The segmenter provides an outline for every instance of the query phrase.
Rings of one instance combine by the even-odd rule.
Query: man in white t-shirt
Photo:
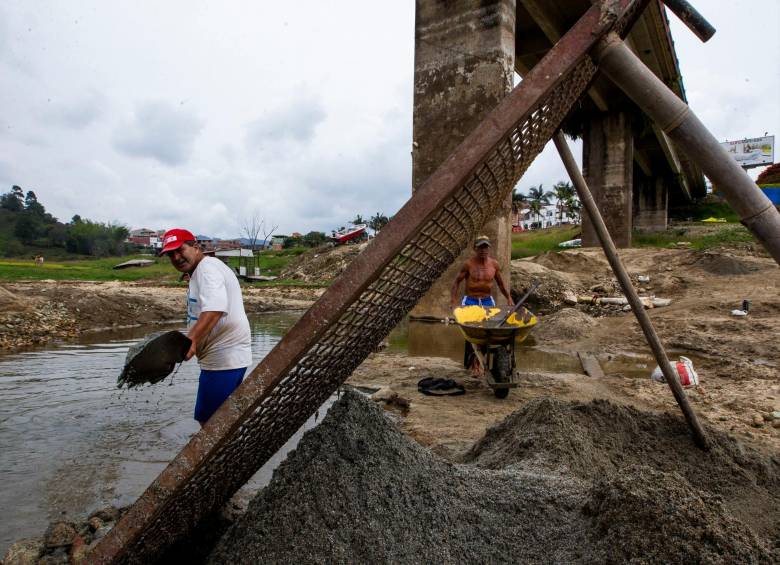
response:
[[[193,342],[186,359],[197,356],[201,371],[194,417],[202,426],[242,381],[247,368],[252,361],[250,327],[244,308],[239,282],[232,270],[221,261],[213,257],[205,256],[191,231],[175,228],[164,233],[161,255],[167,255],[177,270],[190,276],[188,294],[188,336]]]

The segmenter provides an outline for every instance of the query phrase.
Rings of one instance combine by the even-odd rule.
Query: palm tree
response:
[[[565,181],[560,181],[553,186],[552,194],[556,199],[556,207],[558,208],[559,218],[559,223],[562,223],[562,217],[567,200],[575,196],[575,192],[574,189],[570,183]]]
[[[361,214],[357,214],[353,220],[351,222],[352,224],[357,225],[366,223],[365,219],[363,218]]]
[[[567,213],[572,219],[576,221],[579,217],[580,212],[582,207],[580,200],[575,195],[571,195],[564,203]]]
[[[368,222],[368,226],[373,230],[375,236],[390,220],[384,214],[377,212]]]
[[[512,192],[512,201],[513,205],[516,203],[524,203],[528,201],[528,197],[521,192],[516,188],[514,188]]]
[[[513,215],[517,215],[519,216],[522,210],[527,207],[528,203],[528,198],[521,192],[515,187],[512,192],[512,200],[511,207]]]
[[[533,200],[529,202],[529,209],[531,213],[535,216],[538,221],[540,215],[543,207],[542,200]]]
[[[532,186],[529,190],[529,194],[528,199],[533,202],[534,201],[540,202],[541,204],[545,205],[549,204],[549,198],[554,194],[548,191],[545,191],[542,184],[536,186]]]

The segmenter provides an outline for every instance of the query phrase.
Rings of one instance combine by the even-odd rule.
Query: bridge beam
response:
[[[584,176],[611,236],[617,247],[630,247],[632,230],[633,182],[633,135],[629,118],[625,112],[615,111],[607,113],[594,113],[585,129],[583,143],[583,162]],[[582,242],[583,247],[599,246],[599,242],[595,229],[587,215],[583,215]]]
[[[512,88],[515,63],[515,27],[516,5],[514,0],[460,0],[446,3],[433,0],[416,0],[413,132],[413,190],[419,187]],[[463,263],[472,252],[468,249],[440,278],[412,312],[414,318],[443,318],[451,315],[449,304],[450,287]],[[485,225],[482,231],[491,238],[493,254],[499,262],[507,282],[510,274],[511,242],[511,197],[508,196],[496,218]]]

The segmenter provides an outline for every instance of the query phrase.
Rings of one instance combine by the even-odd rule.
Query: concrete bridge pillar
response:
[[[413,190],[420,186],[465,137],[513,87],[516,5],[514,0],[416,0],[413,138]],[[413,311],[411,316],[425,318],[443,318],[450,315],[449,300],[451,285],[459,269],[472,252],[468,249],[434,285]],[[507,197],[497,217],[481,230],[491,238],[493,255],[499,260],[505,280],[509,281],[509,262],[511,258],[511,197]]]
[[[613,111],[608,113],[593,114],[586,126],[583,141],[583,173],[616,247],[631,247],[633,189],[633,136],[628,115],[621,111]],[[586,214],[582,217],[582,241],[585,248],[599,245],[595,231]]]
[[[634,221],[634,229],[646,232],[654,232],[666,230],[668,223],[668,190],[666,179],[660,176],[648,177],[637,169],[634,173],[634,208],[635,212]]]

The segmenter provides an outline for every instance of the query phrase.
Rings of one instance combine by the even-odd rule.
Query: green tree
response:
[[[323,244],[327,241],[327,237],[323,232],[315,231],[311,231],[303,236],[302,240],[304,245],[308,247],[317,247]]]
[[[556,200],[556,206],[559,216],[559,222],[562,222],[563,213],[564,213],[567,201],[571,198],[575,196],[575,191],[572,185],[568,182],[564,181],[560,181],[553,186],[552,194]]]
[[[41,219],[35,215],[28,212],[24,211],[17,219],[14,229],[14,234],[19,240],[28,245],[33,243],[40,235],[43,227],[43,223]]]
[[[531,200],[529,203],[529,209],[536,219],[539,223],[539,219],[543,206],[542,201],[538,200]]]
[[[69,225],[66,247],[69,251],[95,256],[118,255],[124,254],[125,250],[124,240],[128,237],[129,231],[125,226],[115,224],[95,222],[88,220],[83,220]]]
[[[352,219],[351,223],[356,225],[359,224],[365,224],[366,222],[364,218],[363,218],[361,214],[357,214],[353,220]]]
[[[46,235],[48,242],[51,247],[65,247],[68,235],[68,230],[66,225],[59,222],[49,225]]]
[[[538,202],[543,206],[549,204],[550,197],[553,196],[553,192],[545,191],[542,184],[532,187],[529,190],[528,200],[531,202]]]
[[[513,213],[518,213],[528,205],[528,197],[520,191],[515,187],[512,192],[512,209]]]
[[[0,197],[0,207],[15,212],[20,212],[24,210],[24,196],[22,188],[14,184],[11,190]]]
[[[582,206],[580,201],[574,194],[565,201],[566,214],[576,221],[579,218]]]
[[[388,217],[381,212],[377,212],[368,222],[368,227],[372,229],[375,235],[385,227],[389,221]]]

